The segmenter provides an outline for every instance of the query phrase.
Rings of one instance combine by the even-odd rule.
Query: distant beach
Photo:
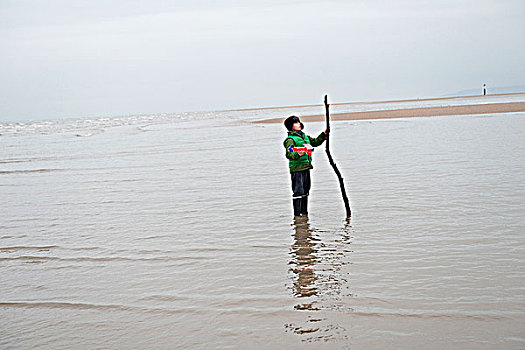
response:
[[[360,111],[341,113],[330,113],[331,120],[355,120],[380,119],[444,116],[451,115],[471,115],[496,113],[525,112],[525,102],[506,102],[502,103],[486,103],[463,105],[442,106],[430,107],[404,108]],[[461,99],[465,97],[449,97],[445,98],[421,99],[370,102],[350,103],[333,103],[332,106],[336,106],[356,104],[367,105],[373,104],[377,105],[389,103],[396,103],[425,101],[443,101],[443,102]],[[323,121],[325,117],[324,114],[315,114],[313,115],[301,115],[301,119],[306,122]],[[281,123],[286,117],[282,117],[258,120],[253,123]],[[524,95],[522,94],[501,94],[497,96],[512,95]],[[322,105],[309,105],[307,106],[297,106],[300,107],[313,107]]]

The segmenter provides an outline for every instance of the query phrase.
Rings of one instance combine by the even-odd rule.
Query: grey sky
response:
[[[329,92],[331,100],[337,102],[438,96],[487,84],[491,86],[525,85],[525,1],[460,1],[291,1],[148,1],[0,0],[0,121],[85,116],[100,116],[320,103],[323,95]]]

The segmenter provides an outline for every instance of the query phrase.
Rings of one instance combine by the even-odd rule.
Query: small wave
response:
[[[154,236],[150,236],[137,238],[137,240],[149,240],[163,238],[169,237],[169,235],[152,235]]]
[[[53,156],[49,155],[51,156],[30,157],[24,158],[26,157],[16,158],[10,158],[2,159],[0,160],[0,164],[10,164],[27,163],[45,161],[54,161],[60,159],[56,156]]]
[[[60,248],[57,246],[52,245],[48,246],[20,246],[4,247],[0,247],[0,252],[3,251],[8,251],[27,250],[38,250],[36,251],[48,250],[56,248]]]
[[[94,250],[98,250],[102,248],[94,246],[90,247],[58,247],[57,245],[57,249],[58,248],[75,251],[81,251]]]
[[[144,126],[140,126],[136,127],[137,130],[141,132],[148,132],[152,130],[145,129],[151,125],[146,125]]]
[[[22,163],[29,162],[32,160],[0,160],[0,164],[7,164]]]
[[[14,170],[0,171],[0,174],[21,174],[40,173],[44,173],[49,172],[60,171],[64,169],[30,169],[28,170]]]
[[[140,299],[140,300],[145,301],[158,301],[169,302],[182,301],[186,301],[191,299],[190,297],[186,297],[167,295],[152,295]]]
[[[106,131],[103,129],[98,129],[94,130],[90,130],[85,132],[79,133],[78,133],[74,136],[81,137],[89,137],[100,134],[104,133]]]
[[[289,248],[288,246],[270,245],[254,245],[251,247],[259,249],[275,249],[279,250],[283,249],[287,249]]]
[[[375,317],[384,318],[388,317],[399,318],[432,319],[440,318],[445,319],[468,320],[468,319],[475,320],[483,321],[492,320],[498,321],[511,319],[513,315],[498,315],[487,313],[455,313],[433,312],[410,313],[392,312],[361,312],[352,312],[348,314],[349,316],[368,317]]]
[[[188,252],[207,252],[211,253],[216,252],[231,252],[236,250],[232,248],[222,248],[216,247],[218,248],[205,247],[207,248],[186,248],[185,250]]]
[[[85,303],[54,302],[0,302],[0,307],[27,308],[47,308],[70,309],[74,309],[81,310],[85,309],[106,310],[120,310],[124,311],[131,310],[134,308],[121,305],[100,305]]]
[[[142,258],[120,257],[76,257],[64,258],[60,257],[40,256],[19,256],[17,257],[4,257],[0,258],[0,261],[22,261],[33,262],[54,261],[77,262],[112,262],[116,261],[133,262],[151,262],[182,261],[205,260],[210,259],[206,257],[160,257]]]
[[[32,134],[46,135],[60,133],[71,133],[78,137],[87,137],[102,133],[108,128],[137,125],[148,123],[163,124],[181,121],[185,119],[198,119],[203,113],[196,112],[186,113],[191,118],[185,118],[180,114],[166,114],[168,113],[149,115],[135,115],[107,117],[88,118],[84,117],[59,120],[52,120],[34,121],[26,123],[0,123],[0,130],[3,135],[8,136],[14,136]]]
[[[0,302],[0,308],[19,308],[32,309],[36,308],[59,309],[87,310],[110,311],[137,312],[143,313],[164,314],[173,315],[182,313],[195,315],[196,314],[206,314],[210,311],[206,309],[199,309],[194,307],[186,308],[166,309],[168,308],[154,308],[142,306],[115,304],[98,304],[78,302],[69,302],[59,301],[55,302],[51,301],[33,301],[35,302],[26,301]],[[232,310],[231,313],[237,313],[237,310]]]

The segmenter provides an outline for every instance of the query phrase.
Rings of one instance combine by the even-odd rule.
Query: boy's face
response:
[[[300,131],[301,129],[301,123],[299,122],[297,122],[293,124],[293,130],[296,131]]]

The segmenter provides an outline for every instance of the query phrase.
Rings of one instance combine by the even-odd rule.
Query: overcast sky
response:
[[[191,111],[320,103],[325,92],[336,102],[440,96],[462,90],[481,87],[483,83],[493,86],[525,85],[525,0],[428,1],[418,0],[394,1],[292,1],[148,0],[0,0],[0,121]]]

